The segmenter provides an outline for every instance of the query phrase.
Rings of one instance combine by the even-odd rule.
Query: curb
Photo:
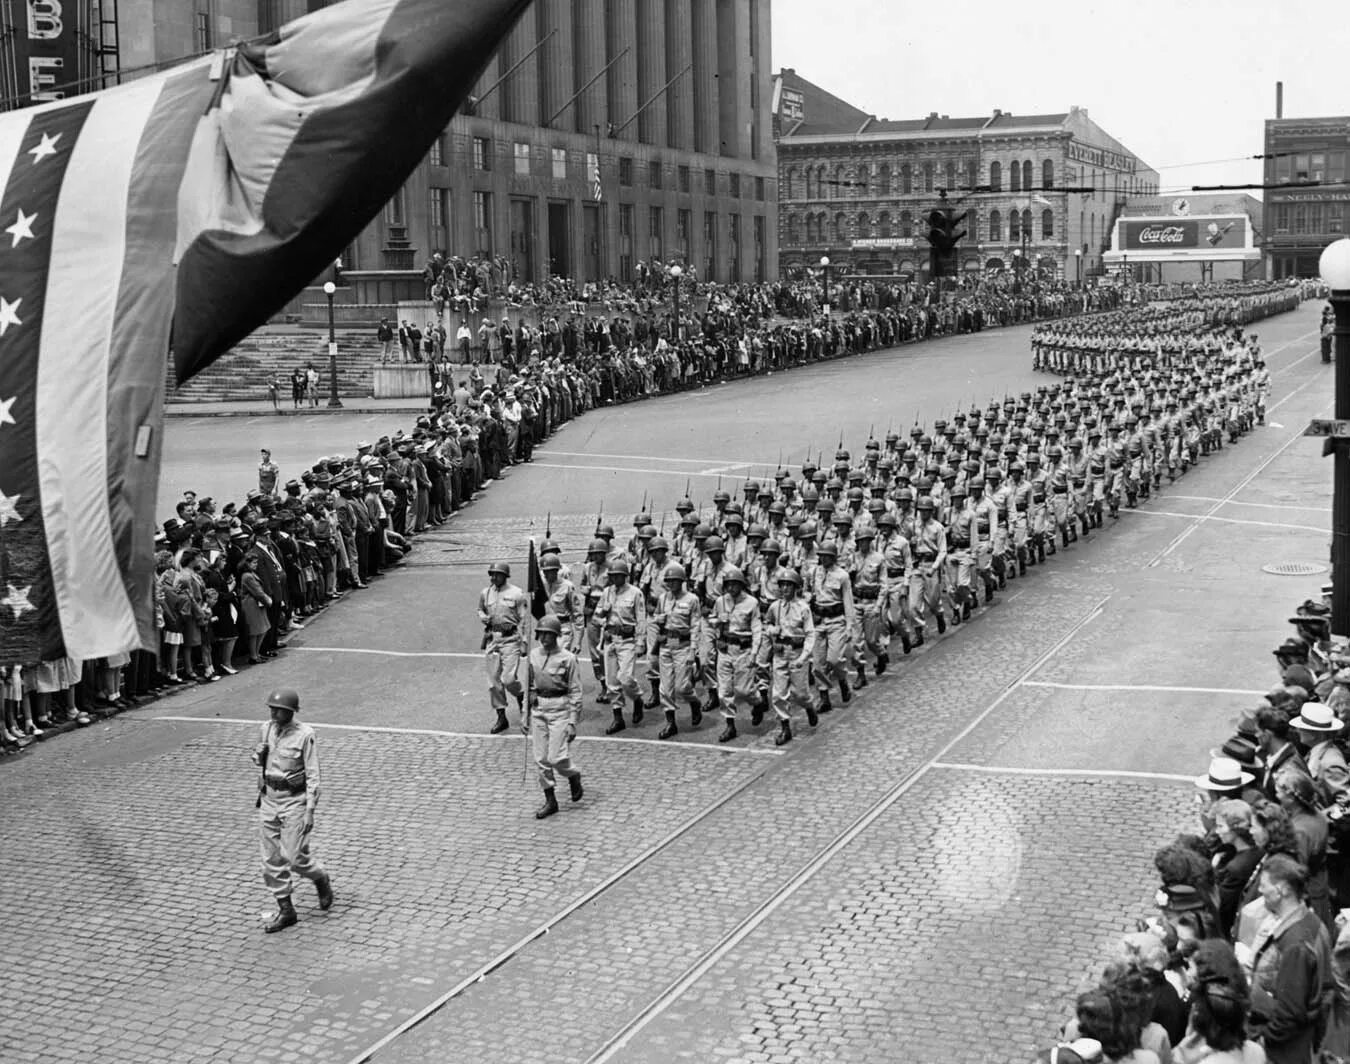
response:
[[[269,410],[261,408],[230,410],[194,410],[189,403],[165,404],[164,418],[243,417],[276,416],[285,417],[322,416],[352,414],[388,414],[427,413],[431,407],[430,400],[422,405],[405,405],[385,407],[374,407],[344,404],[342,408],[321,408]]]

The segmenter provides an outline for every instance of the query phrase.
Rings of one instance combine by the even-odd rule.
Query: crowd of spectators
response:
[[[1206,772],[1197,778],[1196,824],[1156,851],[1157,912],[1141,920],[1106,967],[1097,987],[1081,995],[1059,1045],[1040,1056],[1060,1063],[1129,1061],[1133,1064],[1333,1064],[1350,1059],[1350,771],[1347,767],[1347,726],[1350,722],[1350,655],[1332,650],[1329,625],[1332,585],[1323,585],[1320,600],[1306,600],[1288,619],[1294,631],[1273,650],[1278,682],[1258,705],[1240,714],[1234,735],[1217,737]]]

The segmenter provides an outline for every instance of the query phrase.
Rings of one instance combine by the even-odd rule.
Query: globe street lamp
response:
[[[830,263],[828,256],[822,256],[819,261],[823,271],[823,305],[825,314],[828,316],[830,311],[829,304],[829,276],[828,271]]]
[[[328,408],[339,408],[343,407],[338,395],[337,372],[337,344],[335,334],[334,307],[334,297],[336,290],[336,285],[330,280],[324,284],[323,289],[327,299],[328,313],[329,339],[328,346],[330,381],[330,396],[327,404]]]
[[[1350,642],[1350,436],[1336,435],[1327,442],[1327,448],[1334,456],[1334,484],[1332,530],[1332,576],[1333,592],[1331,626],[1332,640],[1344,649]],[[1334,415],[1338,430],[1350,422],[1350,238],[1343,238],[1328,245],[1321,254],[1319,268],[1321,278],[1331,290],[1330,300],[1334,315],[1333,347],[1335,363]]]
[[[683,270],[679,265],[673,265],[669,272],[674,282],[674,311],[675,325],[672,336],[673,340],[678,344],[680,337],[680,283]]]

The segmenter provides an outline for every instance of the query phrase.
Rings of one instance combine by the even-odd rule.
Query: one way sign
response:
[[[1342,438],[1350,438],[1350,419],[1312,419],[1302,435],[1306,436]]]

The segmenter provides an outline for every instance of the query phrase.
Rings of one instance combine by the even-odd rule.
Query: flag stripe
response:
[[[78,139],[61,153],[70,159],[55,216],[37,385],[37,442],[42,503],[60,623],[68,654],[81,658],[101,657],[138,644],[134,611],[113,548],[108,491],[108,356],[126,243],[126,214],[135,148],[163,86],[163,79],[148,79],[96,97]]]
[[[154,646],[152,581],[154,577],[153,542],[162,435],[164,355],[168,350],[173,298],[173,268],[169,252],[174,244],[177,218],[176,197],[193,131],[215,88],[198,70],[169,74],[142,133],[136,153],[127,208],[126,247],[108,360],[108,491],[113,547],[119,569],[124,573],[143,646]],[[150,452],[138,457],[135,453],[137,435],[142,425],[151,425]]]
[[[0,201],[0,222],[18,218],[21,208],[32,220],[32,236],[0,245],[0,401],[15,398],[10,412],[16,423],[1,426],[6,494],[23,493],[22,521],[5,534],[5,582],[9,609],[0,613],[4,639],[0,646],[0,660],[23,663],[57,658],[65,655],[53,583],[58,578],[50,562],[51,529],[47,528],[47,484],[42,483],[40,461],[42,407],[37,392],[46,286],[53,243],[52,224],[71,149],[93,104],[92,100],[37,111],[28,124]],[[70,432],[82,432],[85,427],[57,413],[58,422]],[[14,593],[27,585],[27,596]],[[23,610],[22,599],[33,607]]]

